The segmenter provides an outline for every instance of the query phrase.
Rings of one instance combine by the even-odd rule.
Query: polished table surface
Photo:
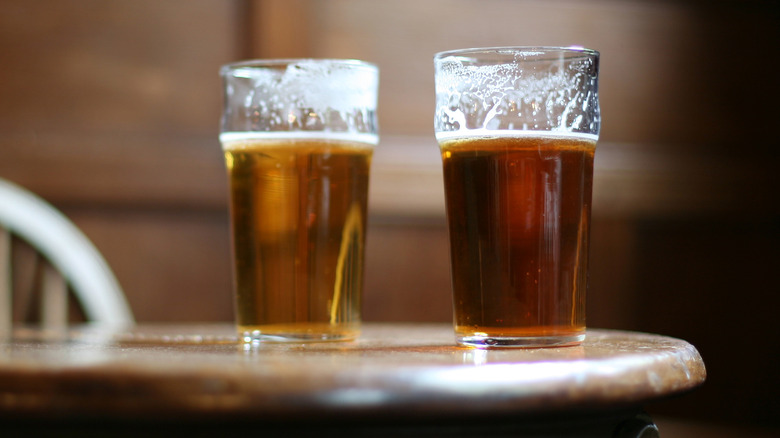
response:
[[[584,344],[576,347],[486,350],[455,346],[451,325],[442,324],[365,324],[360,339],[352,342],[240,345],[230,325],[146,325],[123,329],[87,325],[75,327],[65,334],[50,334],[34,329],[17,329],[12,338],[0,343],[0,416],[30,418],[191,418],[311,419],[390,418],[398,419],[529,415],[584,410],[618,409],[689,391],[703,383],[707,374],[701,357],[692,345],[680,339],[648,334],[606,330],[589,330]]]

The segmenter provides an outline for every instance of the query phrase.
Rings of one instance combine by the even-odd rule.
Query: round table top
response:
[[[90,416],[245,415],[279,418],[303,413],[322,416],[359,414],[466,415],[547,411],[633,405],[693,389],[705,381],[706,369],[697,350],[686,341],[658,335],[606,330],[589,330],[584,344],[576,347],[486,350],[456,346],[451,326],[443,324],[366,324],[358,341],[297,344],[264,344],[250,348],[238,343],[231,325],[143,325],[120,331],[97,326],[83,326],[55,338],[38,330],[17,330],[12,340],[0,343],[0,412],[35,415],[43,412]]]

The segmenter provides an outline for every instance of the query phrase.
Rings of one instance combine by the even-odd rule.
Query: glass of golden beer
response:
[[[506,47],[457,50],[434,55],[436,100],[435,131],[442,157],[450,244],[455,331],[457,343],[480,348],[578,345],[585,338],[585,296],[588,278],[588,257],[594,154],[600,127],[598,95],[598,52],[581,48],[527,47]]]
[[[244,343],[333,341],[354,339],[359,335],[369,172],[373,150],[378,141],[377,105],[378,67],[357,60],[321,60],[293,59],[248,61],[223,66],[220,72],[224,83],[225,98],[220,137],[229,177],[231,225],[237,324],[240,336]]]

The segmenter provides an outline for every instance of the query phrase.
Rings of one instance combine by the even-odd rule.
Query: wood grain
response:
[[[0,358],[0,384],[4,390],[0,403],[3,412],[92,418],[144,418],[246,416],[257,418],[320,418],[338,415],[342,421],[368,415],[409,419],[453,415],[477,418],[486,415],[556,412],[574,409],[627,406],[690,390],[704,383],[707,371],[696,349],[685,341],[656,335],[614,331],[590,330],[581,347],[530,349],[479,350],[454,346],[450,325],[366,324],[358,341],[345,343],[263,344],[252,347],[238,344],[231,326],[142,326],[128,330],[109,331],[94,327],[71,333],[71,342],[49,342],[39,339],[40,331],[17,331],[15,340],[2,346],[8,354]]]

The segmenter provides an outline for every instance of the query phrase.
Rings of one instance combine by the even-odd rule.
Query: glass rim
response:
[[[345,59],[335,58],[271,58],[267,59],[250,59],[223,64],[220,68],[220,73],[224,75],[236,70],[243,69],[260,69],[279,68],[303,62],[327,63],[358,68],[378,72],[378,66],[374,63],[357,59],[343,58]]]
[[[472,58],[478,60],[484,55],[500,56],[511,55],[522,53],[539,55],[544,54],[566,54],[579,55],[583,57],[599,57],[600,53],[596,50],[574,45],[576,46],[507,46],[481,47],[458,49],[438,52],[434,56],[434,60],[437,61],[450,57]],[[568,57],[568,59],[576,58],[577,56]]]

